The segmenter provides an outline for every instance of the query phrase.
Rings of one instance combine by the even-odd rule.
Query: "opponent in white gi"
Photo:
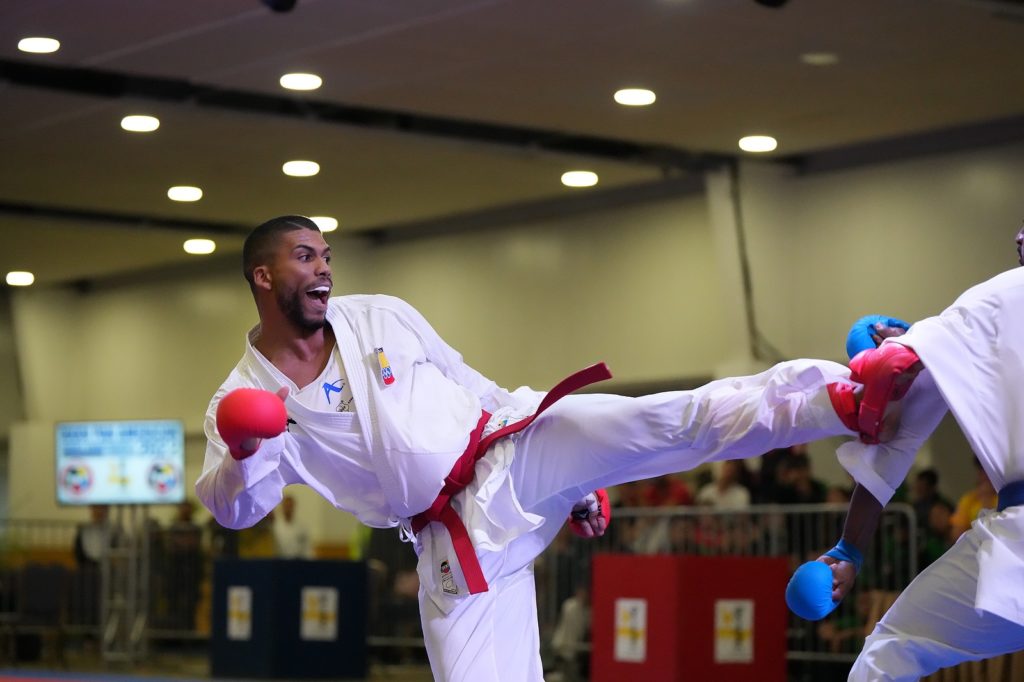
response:
[[[999,510],[986,510],[946,554],[923,571],[906,589],[879,622],[853,666],[850,681],[913,681],[944,667],[1024,649],[1024,505],[1024,322],[1024,267],[1000,274],[968,290],[940,315],[917,322],[902,336],[896,329],[878,330],[887,338],[881,348],[895,343],[916,353],[925,367],[906,396],[900,431],[890,446],[905,438],[902,447],[889,447],[883,452],[876,447],[852,442],[840,446],[839,459],[858,482],[844,533],[844,540],[863,549],[874,530],[879,512],[908,472],[916,449],[912,441],[922,442],[935,428],[949,407],[999,494]],[[854,562],[833,557],[818,559],[833,566],[833,599],[840,600],[852,586],[856,573]],[[1016,238],[1019,261],[1024,265],[1024,227]]]
[[[399,527],[411,539],[414,525],[423,525],[414,539],[419,561],[421,619],[432,669],[436,680],[525,682],[542,679],[532,562],[552,540],[574,505],[598,488],[689,469],[707,461],[754,456],[772,449],[830,436],[854,434],[855,404],[835,409],[829,393],[849,389],[849,369],[837,363],[804,360],[784,363],[756,376],[720,380],[696,390],[630,398],[612,395],[570,395],[555,403],[522,432],[496,440],[470,470],[471,479],[439,508],[454,511],[456,524],[413,522],[439,500],[447,476],[466,462],[467,444],[537,411],[545,394],[524,387],[509,393],[467,366],[411,306],[393,297],[356,295],[331,298],[330,248],[308,218],[285,216],[259,226],[245,243],[244,265],[261,321],[247,336],[243,357],[210,402],[205,428],[208,440],[204,469],[195,487],[200,498],[222,525],[238,529],[256,523],[280,502],[285,485],[302,482],[370,527]],[[262,395],[287,408],[287,420],[268,431],[260,424],[228,429],[225,413],[235,396]],[[469,595],[465,562],[458,560],[449,530],[460,523],[469,532],[471,563],[481,567],[486,591]],[[258,420],[263,405],[234,410],[237,421]],[[593,533],[603,532],[601,510],[589,510]]]

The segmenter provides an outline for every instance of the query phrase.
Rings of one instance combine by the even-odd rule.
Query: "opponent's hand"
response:
[[[574,505],[569,518],[570,529],[577,535],[584,538],[600,537],[606,532],[611,516],[611,507],[606,490],[601,488],[588,495]]]
[[[882,322],[878,322],[873,325],[872,339],[875,343],[877,347],[885,340],[883,339],[901,336],[907,332],[907,328],[900,326],[889,326]]]
[[[832,573],[832,600],[839,603],[850,591],[854,584],[858,570],[854,563],[849,561],[839,560],[827,555],[823,555],[816,560],[829,566]]]
[[[846,342],[846,348],[848,355],[851,359],[864,350],[877,347],[886,338],[903,335],[909,328],[909,324],[897,318],[879,315],[869,315],[861,318],[853,324],[848,334]]]
[[[251,456],[259,447],[262,439],[276,436],[283,432],[287,425],[287,413],[283,402],[289,392],[286,386],[275,393],[259,389],[241,388],[230,392],[222,398],[217,407],[216,418],[217,429],[234,459],[241,460]]]

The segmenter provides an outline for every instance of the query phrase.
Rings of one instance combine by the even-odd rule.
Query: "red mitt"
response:
[[[602,488],[594,491],[575,504],[569,516],[569,527],[577,535],[584,538],[591,538],[603,536],[611,520],[611,507],[606,490]]]

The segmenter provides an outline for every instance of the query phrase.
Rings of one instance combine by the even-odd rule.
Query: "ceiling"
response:
[[[259,0],[33,0],[0,4],[0,216],[0,271],[31,269],[42,284],[96,279],[195,259],[180,249],[185,236],[213,236],[221,253],[239,251],[247,227],[283,213],[336,216],[342,232],[416,229],[458,216],[678,178],[738,153],[740,136],[765,132],[779,139],[778,159],[1024,115],[1024,3],[1014,0],[793,0],[775,9],[744,0],[300,0],[290,12],[275,12]],[[312,94],[280,89],[278,77],[290,71],[315,71],[325,83]],[[611,99],[615,89],[633,86],[654,89],[658,102],[647,108],[621,107]],[[63,45],[54,55],[19,53],[17,40],[30,35],[55,36]],[[118,121],[130,112],[159,116],[160,129],[150,134],[124,133]],[[591,169],[600,175],[598,189],[569,189],[558,182],[563,170]],[[314,178],[286,178],[280,166],[290,159],[316,159],[322,171]],[[170,202],[165,191],[177,183],[203,187],[203,200],[189,204]],[[810,67],[800,60],[808,52],[835,52],[838,63]]]

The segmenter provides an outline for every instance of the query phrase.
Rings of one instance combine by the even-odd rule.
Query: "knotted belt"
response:
[[[1016,506],[1024,504],[1024,479],[1006,484],[998,493],[998,500],[997,511],[1002,511],[1009,507]]]
[[[561,398],[590,384],[611,378],[611,373],[603,362],[583,369],[562,380],[548,392],[534,413],[525,418],[507,425],[485,437],[481,435],[492,414],[483,411],[477,424],[471,433],[468,446],[456,462],[445,480],[441,491],[428,509],[412,517],[411,526],[414,533],[418,533],[431,522],[441,522],[448,532],[471,594],[488,591],[488,587],[467,530],[459,516],[451,506],[451,498],[466,487],[474,478],[476,462],[484,455],[492,443],[498,439],[525,429],[542,413]]]

